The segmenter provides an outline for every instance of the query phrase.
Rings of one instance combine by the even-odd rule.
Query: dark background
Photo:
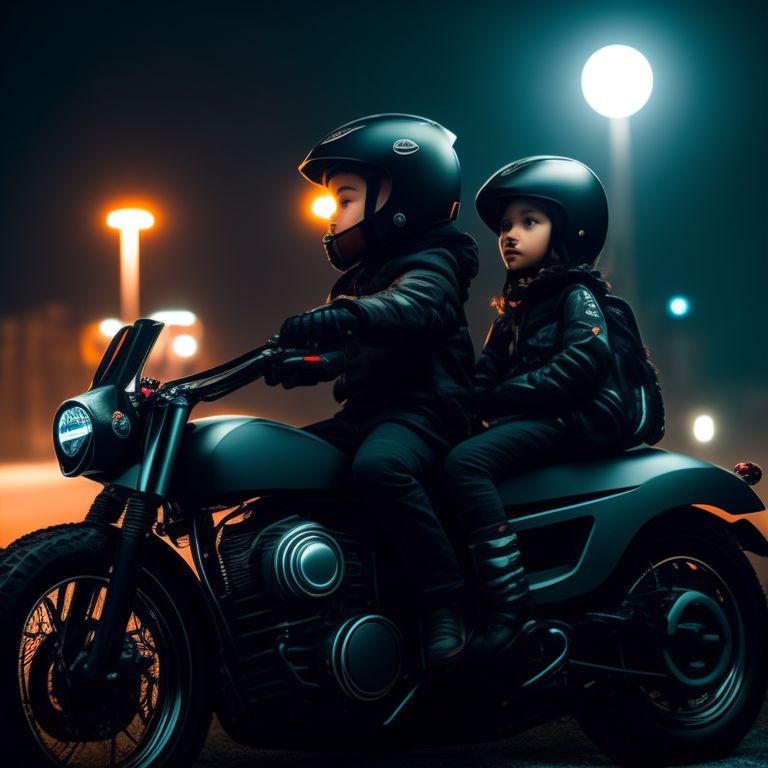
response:
[[[592,51],[611,43],[628,43],[644,53],[654,70],[655,88],[648,104],[631,119],[631,161],[638,315],[662,377],[669,410],[668,436],[663,444],[729,465],[744,458],[768,459],[764,431],[768,420],[765,289],[768,279],[765,249],[768,4],[760,2],[495,2],[449,3],[428,1],[416,3],[33,3],[5,5],[0,20],[2,111],[0,130],[0,317],[22,317],[51,302],[65,306],[73,328],[119,312],[117,235],[103,224],[106,211],[124,202],[142,202],[157,214],[157,226],[142,235],[142,312],[182,306],[198,313],[206,329],[199,365],[221,362],[261,343],[288,315],[322,303],[336,274],[325,260],[319,242],[324,226],[305,214],[312,190],[295,169],[313,143],[337,125],[370,112],[397,111],[426,115],[454,130],[463,170],[463,206],[459,224],[479,239],[482,271],[473,285],[467,312],[478,351],[492,314],[488,302],[504,280],[493,234],[483,228],[471,202],[478,187],[499,166],[520,156],[543,153],[573,156],[593,167],[612,196],[608,121],[585,104],[580,87],[581,68]],[[285,393],[255,384],[215,408],[246,411],[300,424],[333,412],[328,386]],[[689,420],[704,411],[714,414],[720,431],[711,445],[692,443]],[[690,296],[693,312],[682,321],[669,318],[665,303],[677,292]],[[621,294],[622,256],[617,253],[609,277]]]

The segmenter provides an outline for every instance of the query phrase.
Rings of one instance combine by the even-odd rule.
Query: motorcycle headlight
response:
[[[60,415],[57,426],[57,437],[60,448],[67,457],[73,458],[81,451],[90,439],[93,432],[93,423],[90,416],[82,407],[73,406],[64,410]]]

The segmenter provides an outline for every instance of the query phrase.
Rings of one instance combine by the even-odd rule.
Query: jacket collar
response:
[[[567,264],[552,264],[538,271],[535,275],[515,280],[512,274],[508,275],[507,282],[504,287],[504,303],[506,308],[513,309],[521,302],[528,304],[532,301],[536,301],[562,291],[567,286],[578,283],[582,284],[593,292],[597,298],[602,298],[610,289],[610,285],[603,279],[599,270],[588,264],[571,265]]]

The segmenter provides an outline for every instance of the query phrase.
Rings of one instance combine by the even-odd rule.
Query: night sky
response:
[[[647,107],[631,118],[634,245],[638,276],[637,310],[671,404],[669,446],[684,448],[684,407],[711,408],[744,434],[730,445],[766,446],[762,431],[768,419],[766,204],[768,97],[768,4],[761,2],[504,2],[343,3],[29,3],[1,10],[2,114],[0,125],[0,316],[18,316],[52,301],[68,304],[78,324],[118,314],[117,235],[102,223],[105,213],[120,202],[141,201],[158,215],[157,226],[142,236],[142,310],[146,313],[179,305],[197,312],[205,326],[204,363],[218,363],[259,344],[278,329],[285,316],[321,304],[337,275],[326,262],[319,241],[324,228],[304,212],[311,189],[295,169],[314,142],[343,122],[372,112],[397,111],[426,115],[454,130],[463,171],[463,209],[458,223],[479,240],[482,272],[473,285],[467,313],[478,350],[493,314],[487,302],[504,280],[494,238],[473,210],[474,192],[496,168],[520,156],[543,153],[573,156],[590,165],[612,191],[607,119],[593,112],[580,93],[580,69],[593,50],[612,43],[632,45],[645,54],[654,69],[655,87]],[[231,409],[264,413],[296,423],[331,414],[334,407],[327,387],[287,393],[255,385],[231,399]],[[664,304],[676,292],[690,296],[694,312],[683,322],[668,318]],[[694,350],[686,376],[676,375],[674,362],[680,349]],[[620,265],[611,278],[621,293]]]

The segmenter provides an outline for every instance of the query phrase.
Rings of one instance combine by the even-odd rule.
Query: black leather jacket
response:
[[[329,301],[352,310],[361,324],[355,340],[346,346],[344,370],[334,386],[334,396],[348,412],[411,424],[415,422],[449,440],[461,439],[468,434],[474,352],[463,307],[468,295],[468,285],[478,270],[478,250],[474,240],[451,225],[445,225],[424,234],[396,252],[369,258],[362,264],[345,272],[330,292]]]
[[[534,281],[519,291],[520,301],[497,318],[492,325],[475,372],[476,409],[492,424],[527,415],[557,416],[593,444],[608,447],[618,446],[622,434],[623,412],[620,394],[613,377],[613,358],[605,319],[599,302],[608,288],[596,269],[583,266],[544,270]]]

